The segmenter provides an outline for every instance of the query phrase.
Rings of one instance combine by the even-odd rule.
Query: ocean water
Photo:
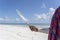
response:
[[[25,23],[0,23],[0,25],[11,25],[19,27],[20,26],[25,27],[29,26]],[[29,24],[32,25],[38,28],[49,28],[51,26],[48,24],[44,24],[34,23]]]

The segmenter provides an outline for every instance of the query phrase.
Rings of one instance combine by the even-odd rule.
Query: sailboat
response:
[[[38,32],[38,28],[34,27],[36,26],[30,25],[29,21],[22,15],[22,14],[17,8],[16,11],[18,15],[19,15],[22,20],[24,20],[29,27],[31,31],[33,31]]]

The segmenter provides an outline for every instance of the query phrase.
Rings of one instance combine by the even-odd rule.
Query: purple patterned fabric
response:
[[[48,39],[49,40],[60,40],[60,7],[58,7],[55,12],[52,18],[49,30]]]

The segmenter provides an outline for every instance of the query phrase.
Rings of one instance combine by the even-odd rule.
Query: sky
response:
[[[60,5],[60,0],[0,0],[0,23],[25,23],[23,19],[20,18],[22,17],[19,17],[18,13],[17,15],[16,9],[18,9],[25,18],[28,18],[26,19],[30,22],[28,23],[50,23],[52,17],[55,11]]]

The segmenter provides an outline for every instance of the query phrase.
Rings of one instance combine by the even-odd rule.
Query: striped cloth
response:
[[[49,30],[48,39],[49,40],[60,40],[60,7],[58,7],[55,12],[52,18]]]

